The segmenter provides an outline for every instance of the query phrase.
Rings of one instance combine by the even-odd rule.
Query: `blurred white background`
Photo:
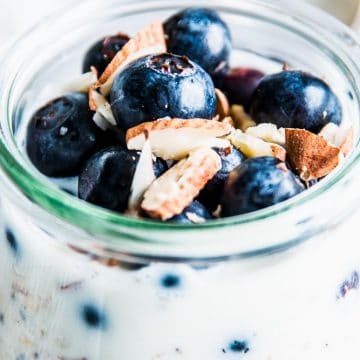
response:
[[[17,33],[22,31],[31,24],[35,23],[48,12],[56,10],[56,8],[64,6],[68,2],[80,0],[63,0],[59,1],[49,0],[0,0],[0,39],[1,43],[12,37]],[[358,7],[360,0],[286,0],[289,1],[307,1],[318,5],[335,14],[345,22],[351,24],[355,19],[358,11]],[[208,0],[211,1],[219,1],[217,0]],[[272,2],[274,0],[267,0]]]

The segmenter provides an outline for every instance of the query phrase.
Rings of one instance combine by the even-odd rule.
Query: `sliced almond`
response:
[[[353,127],[351,127],[351,128],[347,130],[344,141],[342,143],[340,148],[342,153],[346,156],[353,150],[354,146],[355,136]]]
[[[234,128],[235,126],[235,124],[232,117],[230,116],[228,116],[221,120],[221,122],[226,124]]]
[[[199,148],[192,152],[189,157],[180,161],[159,178],[155,180],[145,193],[141,208],[153,218],[165,220],[172,218],[174,216],[181,214],[184,209],[191,204],[191,203],[205,186],[208,181],[214,177],[221,167],[221,160],[218,154],[210,148]]]
[[[117,125],[115,118],[112,111],[111,106],[107,101],[105,97],[94,89],[90,89],[89,94],[89,101],[90,109],[97,112],[98,113],[106,120],[112,125],[115,126]]]
[[[156,179],[153,166],[153,159],[150,140],[148,138],[144,144],[137,166],[135,172],[131,188],[131,195],[130,195],[128,208],[130,212],[138,209],[141,203],[143,196],[145,192],[153,182]]]
[[[256,124],[254,120],[246,113],[242,105],[232,105],[230,110],[230,114],[234,121],[235,125],[236,128],[241,130],[244,131],[248,128],[251,127],[256,126]]]
[[[229,137],[231,143],[237,148],[246,156],[249,158],[266,156],[270,156],[275,157],[284,162],[286,158],[286,151],[281,145],[266,142],[258,138],[248,134],[243,133],[241,130],[235,130]]]
[[[315,180],[323,177],[327,175],[339,165],[341,152],[340,148],[332,146],[324,137],[313,133],[303,129],[285,129],[287,153],[289,162],[301,178],[305,181]]]
[[[354,131],[353,127],[349,128],[342,128],[337,125],[333,123],[329,123],[320,131],[319,135],[325,138],[329,143],[331,145],[335,147],[339,147],[344,155],[346,157],[353,148],[354,140]]]
[[[135,37],[129,40],[116,55],[107,67],[101,76],[96,86],[104,96],[107,96],[110,92],[113,81],[116,75],[127,65],[131,62],[147,55],[162,53],[166,52],[166,45],[164,32],[162,23],[158,21],[153,23],[135,35]]]
[[[220,116],[219,117],[221,120],[229,116],[230,112],[230,107],[229,102],[225,94],[220,90],[216,88],[215,91],[216,96],[217,100],[217,103],[216,114]]]
[[[113,128],[113,125],[110,124],[109,121],[104,118],[100,113],[96,112],[95,113],[93,117],[93,120],[98,127],[102,130],[105,131],[110,129]]]
[[[84,73],[68,82],[62,86],[62,91],[63,93],[72,92],[82,92],[87,93],[91,87],[93,87],[96,83],[98,79],[97,74],[96,68],[92,68],[92,71]]]
[[[259,138],[267,142],[269,142],[277,144],[284,146],[285,144],[285,129],[283,128],[278,129],[276,125],[268,123],[264,123],[258,125],[254,127],[250,127],[246,129],[245,133],[252,136]]]
[[[200,147],[212,147],[225,148],[230,146],[229,140],[220,138],[230,133],[232,128],[227,124],[213,120],[197,119],[166,119],[168,118],[144,123],[128,130],[126,136],[127,147],[131,150],[141,150],[145,141],[145,133],[148,133],[152,146],[152,150],[155,155],[166,160],[179,160],[185,157],[193,150]]]

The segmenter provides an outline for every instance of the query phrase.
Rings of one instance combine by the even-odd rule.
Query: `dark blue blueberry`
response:
[[[11,249],[14,253],[17,257],[18,256],[20,251],[19,246],[19,244],[14,234],[9,228],[5,229],[5,233],[6,239]]]
[[[101,329],[105,329],[107,326],[107,318],[105,314],[101,309],[96,306],[92,304],[84,304],[86,305],[82,306],[81,312],[81,316],[84,321],[90,328]]]
[[[338,294],[338,298],[343,298],[352,290],[358,289],[360,284],[360,280],[359,273],[356,271],[354,271],[351,275],[349,279],[348,279],[340,286]]]
[[[238,167],[232,171],[225,185],[224,192],[221,202],[222,208],[222,217],[238,215],[262,209],[286,200],[300,193],[305,189],[303,185],[287,167],[283,162],[273,157],[260,157],[247,160]]]
[[[176,14],[167,20],[164,25],[165,32],[168,38],[167,40],[168,50],[174,54],[185,55],[205,69],[208,73],[212,75],[221,67],[228,63],[229,57],[232,47],[230,30],[226,24],[214,10],[203,8],[188,8]]]
[[[72,93],[55,100],[49,103],[35,113],[30,122],[27,133],[27,152],[32,162],[43,174],[54,177],[64,177],[78,174],[83,164],[96,149],[99,130],[92,119],[93,115],[89,108],[87,95],[80,93]]]
[[[227,72],[223,77],[220,83],[219,87],[226,95],[231,104],[238,104],[243,106],[247,110],[249,109],[251,98],[255,90],[259,84],[261,80],[265,75],[260,71],[250,68],[234,68]]]
[[[165,117],[189,119],[194,118],[201,118],[210,119],[214,116],[216,108],[216,99],[214,86],[210,77],[203,69],[186,58],[169,54],[163,54],[144,57],[132,63],[117,75],[112,86],[111,97],[111,105],[118,124],[122,129],[126,130],[141,123]]]
[[[122,212],[127,209],[132,182],[140,155],[140,152],[127,150],[120,147],[112,147],[98,152],[89,159],[79,177],[79,197],[86,201],[111,210]],[[154,163],[155,176],[159,176],[167,170],[166,162],[158,158]]]
[[[250,349],[248,343],[245,341],[234,340],[234,341],[229,344],[228,349],[233,352],[243,353],[246,354]]]
[[[179,287],[181,284],[181,280],[179,276],[175,274],[166,274],[161,280],[161,285],[166,288],[170,289]]]
[[[125,34],[119,34],[112,36],[108,36],[95,43],[87,52],[84,59],[83,66],[83,72],[87,72],[90,71],[92,66],[96,68],[99,74],[102,74],[105,69],[115,56],[120,49],[129,41],[129,37]]]
[[[307,73],[299,71],[283,71],[279,73],[267,76],[262,80],[253,95],[251,102],[250,111],[252,116],[257,123],[272,123],[280,127],[305,129],[317,133],[326,125],[331,122],[336,124],[340,124],[342,120],[342,108],[338,98],[324,81]]]
[[[98,138],[98,142],[97,147],[100,150],[113,146],[117,146],[119,147],[126,148],[125,133],[121,129],[115,128],[113,129],[104,131],[100,131]]]
[[[193,224],[205,222],[205,221],[213,219],[212,215],[209,212],[199,201],[193,201],[188,207],[184,209],[182,213],[168,220],[167,221],[167,222],[179,224]]]
[[[225,183],[231,172],[245,160],[245,156],[237,149],[233,148],[231,152],[225,149],[214,149],[219,155],[221,159],[222,163],[222,167],[220,171],[209,181],[205,187],[201,192],[198,198],[199,201],[212,211],[216,210],[216,209],[220,203],[223,194],[224,188]]]

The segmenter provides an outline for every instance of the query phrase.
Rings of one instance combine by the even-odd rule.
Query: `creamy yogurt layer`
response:
[[[360,302],[360,258],[356,236],[346,231],[357,218],[304,242],[299,240],[287,249],[229,258],[192,261],[133,257],[129,263],[130,252],[121,254],[115,259],[100,256],[101,248],[88,240],[93,234],[72,235],[71,228],[51,227],[17,205],[5,193],[0,200],[0,360],[186,360],[290,360],[316,359],[321,360],[357,360],[360,356],[358,337],[360,330],[360,315],[357,309]],[[162,50],[164,38],[144,36],[161,25],[157,21],[130,41],[124,33],[94,44],[94,50],[104,45],[106,56],[112,55],[115,60],[104,65],[100,74],[91,69],[91,61],[83,64],[88,73],[81,77],[82,93],[65,98],[60,84],[51,84],[41,93],[28,92],[21,101],[25,104],[15,135],[18,146],[37,160],[34,164],[43,174],[37,174],[59,188],[85,200],[118,212],[164,221],[202,223],[219,215],[230,216],[255,210],[251,199],[239,210],[236,188],[226,179],[227,193],[226,204],[219,208],[207,200],[217,193],[210,187],[210,196],[198,196],[198,190],[221,172],[237,163],[232,177],[240,178],[238,167],[245,161],[253,161],[251,171],[257,175],[260,166],[279,177],[285,197],[275,193],[273,205],[296,195],[328,175],[318,186],[333,179],[353,144],[345,152],[343,132],[352,127],[357,131],[349,109],[354,97],[344,82],[334,76],[327,86],[327,67],[315,77],[298,71],[295,77],[310,77],[342,110],[341,122],[318,132],[314,123],[308,130],[265,124],[260,135],[253,118],[235,103],[222,105],[223,118],[212,119],[216,93],[211,80],[200,67],[186,58],[154,53],[153,46]],[[186,103],[196,115],[191,126],[176,116],[141,122],[142,110],[130,117],[132,106],[121,108],[122,91],[128,78],[120,72],[133,76],[138,71],[147,76],[148,66],[158,75],[193,76],[185,87],[199,86],[197,96],[206,98],[209,108],[195,109],[194,97],[184,96]],[[53,143],[44,141],[37,130],[49,130],[53,116],[72,106],[72,99],[78,105],[74,117],[90,135],[84,138],[80,161],[44,164],[38,153],[29,151],[29,123],[34,122],[33,135],[51,152]],[[98,180],[106,171],[92,178],[93,163],[127,163],[134,177],[123,186],[134,192],[134,184],[146,185],[141,206],[130,196],[134,208],[127,208],[127,197],[119,198],[117,188],[107,203],[95,202],[103,195],[80,187]],[[225,35],[222,56],[229,60],[229,68],[251,69],[270,76],[298,70],[294,64],[245,49],[233,49],[231,56],[227,53],[229,44]],[[120,123],[129,128],[121,150],[92,154],[92,161],[86,158],[98,145],[92,136],[98,136],[98,131],[112,130]],[[323,166],[307,168],[309,147],[290,155],[290,150],[311,141],[315,149],[321,136],[321,146],[334,157]],[[155,171],[141,182],[141,172],[134,162],[144,164]],[[220,67],[212,57],[203,67],[217,80],[213,72]],[[60,101],[38,111],[39,105],[58,96]],[[66,137],[73,129],[65,127],[59,129],[59,137]],[[183,178],[193,182],[190,191],[183,183],[173,190]],[[191,147],[184,134],[194,142],[204,140],[201,146]],[[217,152],[211,149],[214,143],[227,145]],[[224,164],[229,148],[233,148],[233,158]],[[74,131],[71,141],[85,134]],[[74,145],[70,142],[59,159]],[[164,230],[164,234],[171,240],[171,230]],[[291,135],[300,142],[287,142]],[[144,40],[147,46],[140,48],[138,43]],[[167,76],[167,90],[173,85]],[[177,194],[188,196],[185,200],[177,198]],[[86,113],[86,122],[77,111]],[[333,204],[343,203],[334,196]],[[119,140],[113,133],[110,142]],[[323,120],[331,115],[324,111]],[[159,141],[167,133],[167,141]],[[250,127],[244,126],[244,116]],[[262,245],[267,245],[265,233]],[[237,235],[234,229],[228,236]],[[172,27],[170,20],[165,27]],[[206,137],[199,129],[206,130]],[[313,219],[303,218],[304,223]]]

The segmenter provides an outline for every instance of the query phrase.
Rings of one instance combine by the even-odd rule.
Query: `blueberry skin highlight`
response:
[[[198,197],[199,201],[212,211],[215,211],[217,207],[220,203],[224,190],[225,183],[228,178],[230,173],[246,159],[246,157],[240,151],[235,148],[233,148],[231,152],[229,152],[223,149],[214,149],[220,157],[222,166],[218,173],[207,183],[205,187],[200,193]]]
[[[27,152],[30,159],[38,170],[47,176],[56,177],[60,177],[73,176],[78,174],[83,164],[96,150],[97,142],[97,138],[100,131],[92,120],[93,114],[89,108],[87,95],[80,93],[72,93],[54,100],[37,111],[33,116],[28,126],[26,144]]]
[[[112,36],[108,36],[102,39],[97,42],[89,49],[85,55],[83,63],[82,69],[84,73],[90,71],[92,66],[96,68],[100,76],[115,56],[130,39],[126,34],[120,34],[122,33]]]
[[[226,24],[214,10],[203,8],[189,8],[176,14],[168,19],[164,24],[164,29],[168,38],[167,42],[168,50],[174,54],[185,55],[205,69],[212,76],[218,68],[228,63],[229,57],[232,47],[230,30]]]
[[[222,208],[221,215],[224,217],[239,215],[262,209],[286,200],[296,195],[305,190],[304,186],[286,166],[283,162],[273,157],[260,157],[247,160],[237,168],[232,171],[225,185],[224,192],[221,202]]]
[[[198,222],[194,222],[192,216],[190,215],[195,215],[195,218],[199,217],[200,218],[205,220],[205,221],[213,219],[212,215],[209,212],[204,205],[203,205],[198,201],[194,200],[188,207],[184,209],[182,213],[166,221],[170,223],[181,224],[189,225],[187,224],[194,224]]]
[[[89,159],[79,177],[79,198],[99,206],[112,210],[123,212],[127,209],[129,200],[132,181],[134,176],[137,164],[140,156],[140,152],[127,150],[120,147],[112,147],[104,150],[97,153]],[[154,172],[157,177],[167,170],[166,162],[158,158],[154,164]]]
[[[216,106],[216,99],[214,85],[208,74],[200,67],[186,58],[168,54],[146,56],[130,64],[121,72],[116,77],[113,84],[111,94],[111,106],[119,127],[125,130],[147,121],[151,121],[165,117],[189,119],[190,118],[199,118],[212,119],[215,114]]]
[[[256,89],[251,99],[250,114],[257,123],[272,123],[280,127],[305,129],[317,133],[326,125],[331,122],[339,125],[342,120],[342,108],[339,100],[327,84],[322,80],[305,72],[297,71],[284,71],[279,73],[267,76],[262,80]]]

